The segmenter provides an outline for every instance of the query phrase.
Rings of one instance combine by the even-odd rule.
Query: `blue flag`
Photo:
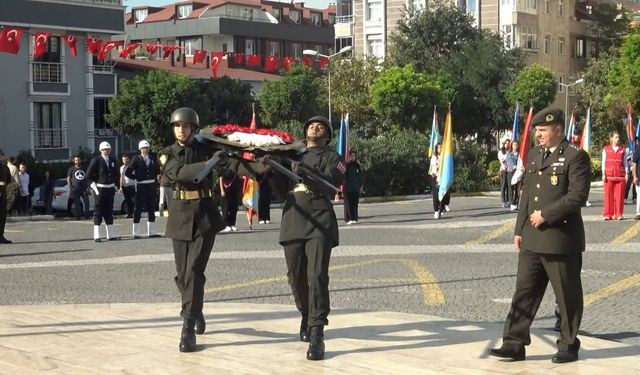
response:
[[[519,112],[519,103],[517,103],[516,106],[513,123],[512,134],[512,141],[518,141],[519,138],[518,135],[519,128],[518,130]]]

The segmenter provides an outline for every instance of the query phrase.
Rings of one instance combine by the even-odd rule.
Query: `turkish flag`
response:
[[[329,58],[323,57],[318,57],[318,61],[319,61],[320,68],[325,68],[329,63]]]
[[[304,65],[307,66],[311,66],[312,64],[312,58],[309,56],[303,56],[302,60]]]
[[[218,69],[220,64],[223,57],[223,52],[219,51],[215,51],[211,52],[211,66],[213,80],[218,78]]]
[[[154,54],[161,48],[162,48],[162,45],[160,44],[156,44],[146,43],[145,48],[149,53]]]
[[[203,50],[199,50],[197,49],[194,51],[193,64],[199,63],[203,63],[206,57],[207,53],[207,51]]]
[[[253,67],[260,66],[261,62],[261,56],[257,54],[252,54],[248,56],[247,66],[249,67]]]
[[[165,46],[162,48],[163,52],[162,58],[164,59],[168,57],[174,52],[177,47],[178,46],[172,45],[167,45],[169,46]]]
[[[141,43],[131,43],[125,47],[120,53],[119,55],[121,58],[125,58],[136,49],[141,46]]]
[[[271,72],[276,71],[279,67],[279,58],[276,56],[268,56],[266,59],[264,69],[265,72]]]
[[[102,46],[102,40],[91,37],[87,37],[86,40],[88,53],[95,55],[100,53]]]
[[[19,28],[13,28],[4,26],[3,30],[1,35],[0,33],[0,52],[5,52],[13,54],[17,54],[19,52],[20,44],[20,39],[22,35],[24,30]]]
[[[244,53],[235,53],[234,56],[234,61],[236,65],[243,65],[244,63],[244,57],[245,59]]]
[[[33,54],[33,58],[37,58],[42,55],[46,52],[47,42],[49,39],[51,35],[51,33],[45,32],[37,32],[35,35],[35,40]]]
[[[296,61],[295,57],[284,57],[283,60],[284,71],[288,72],[292,69],[291,68]]]
[[[98,62],[99,61],[104,61],[111,49],[116,48],[123,45],[123,41],[109,41],[105,43],[104,43],[101,50],[97,57]]]
[[[71,51],[72,56],[77,56],[77,46],[76,48],[77,37],[74,35],[62,35],[62,37],[65,42],[70,49]]]

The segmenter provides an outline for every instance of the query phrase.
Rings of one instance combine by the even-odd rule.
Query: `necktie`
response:
[[[551,150],[550,149],[546,149],[543,156],[543,160],[546,160],[549,156],[551,154]]]

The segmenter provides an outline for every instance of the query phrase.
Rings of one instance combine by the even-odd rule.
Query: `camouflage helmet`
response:
[[[199,127],[199,119],[198,115],[194,109],[187,107],[182,107],[177,109],[172,112],[170,120],[170,124],[173,124],[177,122],[184,122],[189,123],[196,126],[195,127]]]
[[[306,140],[307,135],[307,131],[310,124],[315,122],[319,122],[324,124],[326,126],[327,130],[328,140],[330,141],[332,137],[333,130],[330,122],[326,117],[322,116],[314,116],[307,120],[304,125],[304,136]]]

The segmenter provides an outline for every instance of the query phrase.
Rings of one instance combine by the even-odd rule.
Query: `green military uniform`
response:
[[[4,233],[6,221],[7,211],[7,188],[9,184],[12,180],[9,169],[5,162],[0,162],[0,243],[9,243],[4,237]]]
[[[585,249],[585,234],[581,211],[589,195],[591,170],[589,157],[586,152],[564,139],[560,144],[546,151],[538,145],[529,151],[529,159],[525,168],[524,185],[514,235],[522,237],[519,255],[516,288],[512,301],[512,306],[504,326],[503,347],[517,351],[530,344],[530,326],[550,280],[562,315],[561,334],[557,344],[559,351],[576,351],[580,348],[577,336],[583,310],[583,294],[580,275],[582,263],[582,253]],[[532,121],[532,126],[562,124],[564,118],[562,111],[550,108],[539,112]],[[530,223],[529,217],[537,209],[546,221],[536,228]]]

